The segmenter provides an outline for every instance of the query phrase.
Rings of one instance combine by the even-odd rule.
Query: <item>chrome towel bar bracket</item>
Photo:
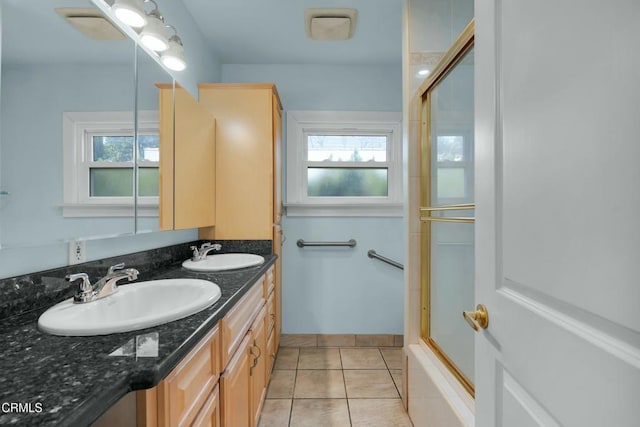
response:
[[[356,239],[351,239],[345,242],[334,241],[320,242],[307,242],[302,239],[298,239],[296,243],[299,248],[303,248],[307,246],[323,247],[336,246],[341,247],[345,246],[353,248],[356,246]]]

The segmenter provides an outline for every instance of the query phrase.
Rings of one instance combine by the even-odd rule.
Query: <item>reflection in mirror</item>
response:
[[[134,44],[100,15],[89,0],[50,1],[46,0],[4,0],[2,4],[2,44],[0,170],[0,189],[10,194],[0,196],[0,246],[7,247],[42,245],[72,239],[128,234],[134,232],[132,185],[126,190],[127,174],[133,171],[131,154],[121,147],[133,141],[134,105]]]
[[[136,212],[136,233],[155,231],[159,230],[158,210],[159,182],[160,143],[159,132],[159,94],[157,85],[172,85],[173,79],[161,66],[142,49],[138,46],[137,59],[137,108],[138,114],[137,143],[137,183],[138,181]]]
[[[473,203],[474,199],[474,171],[473,166],[474,140],[473,116],[474,110],[473,93],[474,52],[471,48],[456,65],[430,92],[430,101],[431,175],[431,206],[451,205]]]

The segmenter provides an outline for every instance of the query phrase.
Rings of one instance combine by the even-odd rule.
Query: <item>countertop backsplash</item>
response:
[[[10,317],[47,308],[63,300],[72,297],[78,287],[77,283],[69,283],[63,278],[68,274],[84,272],[88,274],[92,284],[104,276],[110,266],[124,262],[129,267],[138,269],[140,273],[138,281],[144,280],[157,269],[188,259],[192,256],[191,246],[202,244],[206,240],[199,240],[170,246],[143,251],[52,269],[9,278],[0,279],[0,321],[8,323]],[[214,240],[222,245],[222,249],[218,253],[232,253],[237,252],[252,253],[260,255],[268,255],[272,253],[272,240]]]

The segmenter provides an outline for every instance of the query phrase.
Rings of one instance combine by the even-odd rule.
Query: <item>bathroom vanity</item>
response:
[[[8,317],[4,311],[0,334],[0,356],[3,361],[3,373],[0,377],[0,401],[21,403],[21,410],[0,413],[0,424],[35,425],[85,425],[115,422],[133,425],[256,425],[277,348],[273,346],[280,331],[276,327],[274,264],[276,260],[269,247],[244,249],[245,252],[262,253],[266,261],[260,266],[221,272],[196,272],[183,269],[180,264],[189,254],[188,244],[172,246],[168,255],[161,249],[132,254],[0,281],[0,290],[17,305],[25,303],[15,296],[27,288],[41,295],[40,301],[48,296],[59,301],[64,290],[64,275],[84,269],[93,278],[103,273],[109,265],[124,261],[140,269],[140,280],[179,278],[209,279],[220,287],[222,295],[215,304],[189,317],[144,330],[99,336],[69,337],[48,335],[37,329],[37,318],[47,307]],[[116,405],[125,395],[130,405]]]

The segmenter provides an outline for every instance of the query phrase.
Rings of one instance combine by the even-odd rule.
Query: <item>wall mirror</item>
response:
[[[0,247],[7,248],[44,245],[68,240],[107,237],[157,230],[157,210],[151,207],[157,200],[157,145],[154,148],[154,130],[157,138],[157,112],[158,96],[154,83],[172,81],[171,76],[129,39],[102,17],[90,0],[51,1],[47,0],[7,0],[2,2],[2,57],[0,87]],[[138,158],[141,162],[136,174],[133,145],[136,115],[139,119]],[[139,177],[137,192],[141,198],[134,202],[134,178]],[[135,78],[136,55],[138,59],[138,87]],[[135,111],[137,93],[139,111]]]
[[[135,229],[137,233],[159,231],[158,207],[159,197],[160,122],[160,96],[158,86],[173,86],[173,81],[163,68],[141,48],[138,46],[137,89],[137,180],[138,184],[137,188],[136,219]],[[173,120],[172,116],[166,120]]]

